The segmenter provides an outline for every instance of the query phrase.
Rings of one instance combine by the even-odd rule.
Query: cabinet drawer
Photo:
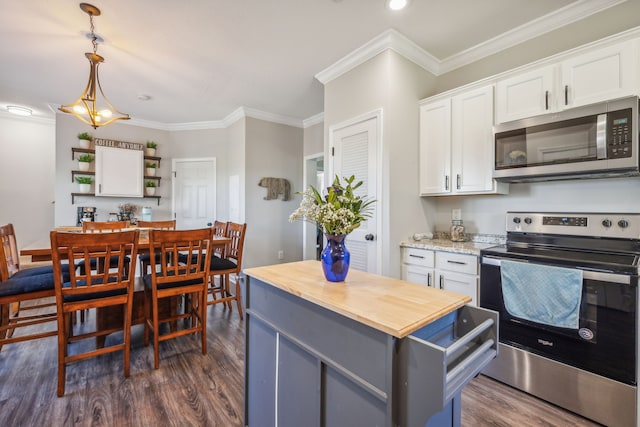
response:
[[[498,314],[494,311],[469,306],[465,306],[456,311],[420,329],[399,342],[397,349],[397,365],[399,377],[397,381],[399,398],[399,425],[408,426],[425,425],[429,418],[443,409],[453,397],[459,394],[464,386],[472,379],[493,359],[497,356],[498,332]]]
[[[447,270],[461,273],[477,275],[478,273],[478,261],[477,256],[471,255],[448,252],[436,252],[436,268],[444,270]]]
[[[403,248],[402,262],[406,264],[416,265],[433,268],[434,266],[434,251],[425,249],[413,248]]]

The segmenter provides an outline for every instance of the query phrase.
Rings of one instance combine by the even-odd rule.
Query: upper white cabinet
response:
[[[420,105],[420,195],[447,195],[501,193],[506,192],[509,185],[495,182],[492,178],[493,160],[493,84],[479,88],[466,91],[448,98],[440,99],[432,102],[426,101]]]
[[[143,197],[144,157],[144,152],[140,150],[121,149],[117,148],[102,146],[95,146],[95,196],[102,196],[133,197]]]
[[[631,95],[638,93],[638,83],[637,79],[638,69],[638,57],[636,40],[629,40],[621,43],[573,56],[553,64],[527,71],[517,75],[499,80],[496,85],[496,122],[500,123],[552,112]]]
[[[555,66],[547,66],[517,75],[497,82],[496,89],[496,123],[501,123],[542,114],[555,110],[553,94],[555,94],[554,87],[555,80],[554,77]]]

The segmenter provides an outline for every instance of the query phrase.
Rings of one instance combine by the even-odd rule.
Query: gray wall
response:
[[[297,224],[288,222],[288,216],[299,206],[300,198],[293,193],[302,190],[303,130],[298,128],[251,118],[246,118],[245,174],[246,180],[245,216],[248,225],[245,246],[246,262],[242,262],[244,267],[259,266],[294,261],[302,259],[302,228]],[[286,178],[291,184],[291,200],[283,201],[281,197],[276,200],[265,200],[267,189],[257,185],[262,177]],[[278,250],[284,251],[284,260],[278,260]]]
[[[324,153],[324,122],[315,125],[304,128],[303,133],[303,140],[304,150],[303,155],[306,156],[314,155],[318,153]]]
[[[227,129],[206,129],[204,130],[174,131],[169,133],[169,143],[167,149],[167,166],[171,172],[171,159],[216,158],[216,198],[215,219],[227,221],[229,206],[228,170],[229,166],[227,161],[229,149],[229,139]],[[166,190],[171,191],[171,173],[166,178],[162,180]],[[164,156],[161,150],[157,155]]]
[[[16,232],[19,249],[41,242],[48,242],[48,232],[54,227],[55,179],[55,121],[0,115],[0,224],[12,223]],[[70,151],[66,156],[70,158]],[[66,179],[70,181],[70,175]]]
[[[419,118],[417,104],[421,97],[433,89],[435,81],[431,74],[391,50],[387,50],[358,67],[329,82],[325,87],[325,139],[328,143],[329,127],[382,108],[382,153],[380,177],[382,181],[382,191],[378,201],[380,210],[381,234],[377,237],[382,243],[382,261],[380,273],[395,277],[400,276],[400,255],[397,245],[415,231],[431,229],[429,207],[433,202],[417,198],[419,180],[418,159],[418,140]]]

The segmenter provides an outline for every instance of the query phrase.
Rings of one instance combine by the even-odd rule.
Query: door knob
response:
[[[365,235],[365,240],[369,241],[373,241],[375,238],[373,234],[370,233]]]

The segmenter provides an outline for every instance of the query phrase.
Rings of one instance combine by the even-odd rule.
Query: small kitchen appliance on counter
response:
[[[640,213],[554,213],[508,212],[506,216],[507,244],[481,250],[480,306],[499,312],[499,355],[482,373],[608,426],[636,426],[638,419],[638,282],[640,259]]]
[[[88,221],[93,222],[97,220],[97,209],[94,207],[77,207],[77,221],[76,226],[82,226],[82,222]]]

